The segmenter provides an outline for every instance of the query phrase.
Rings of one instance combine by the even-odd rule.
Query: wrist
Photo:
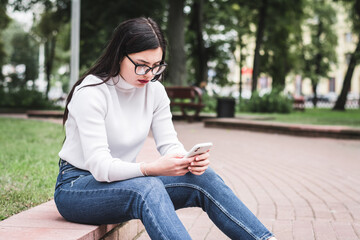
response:
[[[143,161],[140,165],[140,170],[144,176],[149,176],[148,173],[147,168],[147,164],[144,162]]]

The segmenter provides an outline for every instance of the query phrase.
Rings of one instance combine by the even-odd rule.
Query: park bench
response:
[[[168,96],[171,100],[170,107],[175,107],[177,106],[181,109],[182,117],[186,119],[190,122],[195,119],[199,119],[199,113],[205,106],[202,102],[202,92],[200,88],[193,86],[189,86],[185,87],[181,86],[170,86],[165,88]],[[194,112],[193,114],[189,114],[189,110]]]
[[[293,109],[295,110],[299,110],[304,111],[305,109],[305,100],[303,96],[294,96],[293,101]]]

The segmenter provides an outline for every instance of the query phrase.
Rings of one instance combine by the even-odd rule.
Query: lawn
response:
[[[61,147],[64,136],[62,125],[51,123],[32,120],[27,120],[4,118],[0,118],[0,207],[0,221],[14,214],[44,202],[52,198],[58,170],[58,153]]]
[[[269,121],[283,122],[294,123],[311,124],[318,125],[340,125],[352,127],[360,128],[360,109],[355,109],[353,110],[349,109],[345,111],[333,111],[330,109],[307,109],[304,111],[295,111],[289,114],[278,114],[274,113],[270,114],[261,113],[263,114],[255,113],[241,113],[236,115],[237,117],[246,116],[246,117],[251,116],[258,116],[265,117],[269,119]]]

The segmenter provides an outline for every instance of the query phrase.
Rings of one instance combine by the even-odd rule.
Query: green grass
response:
[[[52,198],[58,170],[58,153],[61,147],[64,136],[63,130],[61,125],[52,123],[28,120],[0,118],[0,207],[0,221],[14,214],[44,202]]]
[[[240,117],[243,116],[257,116],[273,118],[269,121],[283,122],[294,123],[308,124],[319,125],[339,125],[360,128],[360,109],[355,109],[353,110],[349,109],[345,111],[333,111],[330,109],[307,109],[303,112],[299,111],[295,111],[289,114],[278,114],[274,113],[272,114],[246,113],[241,113],[236,115]]]

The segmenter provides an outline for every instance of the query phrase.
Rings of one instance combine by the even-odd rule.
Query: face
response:
[[[129,58],[125,56],[120,64],[120,75],[125,81],[134,86],[140,88],[144,87],[148,83],[153,79],[155,75],[150,70],[144,75],[137,75],[135,72],[135,65],[133,64],[145,65],[149,67],[153,67],[160,64],[162,60],[162,53],[163,55],[162,49],[159,47],[155,49],[151,49],[144,51],[136,53],[128,54]],[[133,63],[129,60],[132,59]]]

